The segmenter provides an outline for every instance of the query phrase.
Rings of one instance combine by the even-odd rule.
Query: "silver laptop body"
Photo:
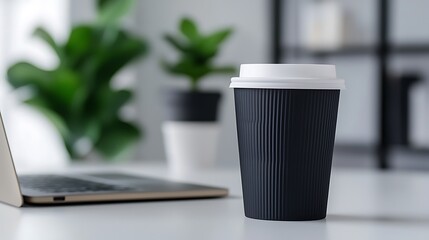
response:
[[[116,172],[109,172],[73,174],[67,175],[63,174],[35,175],[29,175],[17,176],[5,129],[2,118],[0,113],[0,202],[6,203],[20,208],[25,203],[31,204],[50,205],[73,203],[106,202],[123,201],[154,200],[221,197],[228,195],[228,189],[213,187],[177,182],[139,176],[135,176]]]

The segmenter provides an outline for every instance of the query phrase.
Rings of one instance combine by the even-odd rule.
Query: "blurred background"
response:
[[[408,169],[429,169],[429,109],[428,86],[429,46],[429,30],[424,27],[428,19],[425,9],[429,9],[429,2],[424,0],[337,0],[273,0],[197,1],[193,0],[159,1],[137,0],[128,11],[111,11],[98,3],[110,1],[67,0],[0,0],[0,83],[0,104],[17,166],[35,167],[67,164],[70,158],[82,158],[88,161],[104,161],[92,159],[108,159],[136,161],[166,161],[161,125],[164,118],[161,90],[168,87],[187,88],[186,80],[169,74],[160,66],[161,58],[176,58],[177,54],[164,40],[164,34],[177,32],[178,24],[183,17],[193,18],[203,33],[226,27],[233,29],[231,36],[223,43],[215,60],[216,63],[238,65],[242,63],[329,63],[337,65],[337,74],[346,80],[347,90],[342,92],[339,112],[334,165],[342,167]],[[99,94],[98,89],[105,87],[108,96],[120,96],[114,111],[115,122],[82,119],[64,123],[40,107],[39,101],[27,102],[34,94],[43,92],[43,85],[35,87],[25,80],[39,76],[38,70],[26,68],[15,72],[28,74],[11,76],[11,67],[23,60],[44,69],[57,69],[67,81],[57,89],[77,88],[71,79],[96,78],[87,76],[86,64],[73,54],[84,49],[81,45],[87,35],[78,31],[72,45],[70,39],[72,28],[88,23],[102,33],[95,46],[100,46],[113,29],[115,40],[135,47],[111,75],[108,82],[95,82],[91,96]],[[231,75],[209,75],[201,84],[201,90],[214,90],[222,92],[219,114],[220,131],[216,165],[238,166],[238,154],[232,91],[228,87]],[[49,46],[45,31],[58,43],[71,43],[59,53]],[[98,100],[88,102],[83,111],[89,115],[96,110],[86,107],[98,105]],[[73,156],[62,141],[69,142],[78,149]],[[104,136],[109,129],[121,129],[115,136]],[[124,89],[134,91],[133,97],[128,96]],[[115,50],[118,43],[104,49]],[[33,36],[38,26],[44,29]],[[80,137],[73,136],[82,130],[84,134]],[[63,64],[69,58],[76,62]]]

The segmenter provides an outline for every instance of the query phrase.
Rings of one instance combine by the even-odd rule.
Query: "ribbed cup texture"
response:
[[[249,218],[272,220],[312,220],[325,218],[326,214],[330,177],[340,90],[306,90],[284,89],[238,89],[234,89],[239,151],[245,214]]]

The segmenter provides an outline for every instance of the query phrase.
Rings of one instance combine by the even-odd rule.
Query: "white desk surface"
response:
[[[228,187],[231,195],[227,198],[218,199],[146,202],[82,205],[55,207],[35,207],[15,208],[0,203],[0,240],[15,239],[72,240],[101,239],[105,240],[134,239],[249,239],[336,239],[341,240],[386,239],[391,240],[398,239],[429,240],[429,173],[401,172],[385,172],[333,169],[327,219],[318,221],[300,222],[281,222],[254,220],[244,217],[239,174],[238,169],[219,169],[192,174],[184,177],[175,177],[183,180]],[[117,168],[135,173],[163,177],[169,176],[167,170],[160,165],[146,164],[131,167],[121,166]]]

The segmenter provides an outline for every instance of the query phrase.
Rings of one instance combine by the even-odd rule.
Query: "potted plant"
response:
[[[179,33],[174,35],[166,34],[165,39],[178,53],[178,58],[174,62],[163,60],[162,67],[169,73],[175,75],[187,77],[189,85],[188,89],[169,89],[165,91],[163,96],[165,100],[166,110],[166,120],[163,124],[163,132],[166,150],[167,158],[173,171],[180,172],[213,165],[216,155],[217,139],[219,128],[217,121],[217,117],[218,107],[221,96],[220,91],[203,91],[200,85],[201,81],[209,75],[218,74],[234,74],[235,68],[231,66],[218,66],[213,61],[218,54],[221,44],[232,34],[232,28],[226,28],[207,34],[203,34],[199,29],[194,21],[188,18],[184,18],[180,21],[179,28]]]
[[[36,28],[34,35],[44,41],[52,50],[58,59],[58,65],[52,69],[43,69],[31,63],[23,61],[13,64],[7,71],[8,82],[15,88],[28,88],[31,94],[23,102],[37,109],[48,118],[61,135],[66,149],[73,160],[87,158],[90,153],[96,152],[105,159],[113,159],[124,158],[142,134],[136,124],[122,118],[119,112],[124,105],[129,102],[133,94],[130,89],[116,89],[111,87],[111,82],[117,73],[131,62],[144,55],[148,48],[146,42],[142,39],[121,28],[120,23],[122,18],[132,7],[133,0],[97,0],[98,14],[96,22],[74,26],[65,42],[58,43],[44,28]]]

